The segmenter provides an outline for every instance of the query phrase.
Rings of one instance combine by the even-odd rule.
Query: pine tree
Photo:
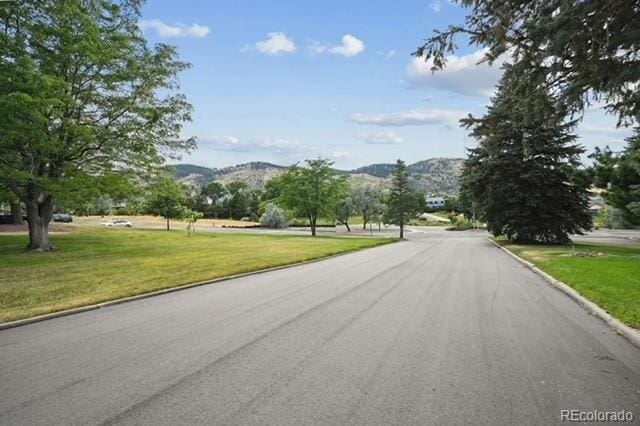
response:
[[[484,60],[491,62],[504,56],[528,72],[543,76],[539,82],[552,89],[558,103],[575,112],[583,111],[593,97],[603,103],[609,112],[617,114],[621,123],[639,122],[640,116],[640,91],[636,88],[640,77],[640,38],[638,30],[640,19],[640,6],[637,0],[611,2],[607,0],[573,1],[542,0],[524,1],[483,0],[455,0],[457,4],[469,11],[463,23],[456,23],[443,30],[436,30],[413,54],[427,61],[437,70],[446,66],[447,55],[458,50],[457,37],[468,38],[469,43],[480,47]],[[529,95],[524,91],[521,96]]]
[[[479,142],[478,148],[471,149],[463,170],[462,192],[471,199],[488,228],[495,236],[504,235],[511,240],[523,242],[565,243],[569,241],[569,235],[591,228],[591,218],[588,212],[588,198],[587,182],[583,179],[576,179],[580,154],[585,151],[576,141],[576,136],[570,132],[577,122],[566,119],[566,114],[556,109],[557,104],[548,92],[527,75],[519,75],[512,68],[507,68],[488,113],[481,119],[470,118],[463,121],[466,126],[472,129],[472,134]]]
[[[398,159],[396,163],[396,167],[393,175],[392,184],[388,200],[388,208],[386,214],[387,221],[400,227],[400,238],[404,239],[404,228],[407,222],[418,213],[421,203],[422,195],[413,190],[409,185],[409,177],[406,165],[402,160]]]

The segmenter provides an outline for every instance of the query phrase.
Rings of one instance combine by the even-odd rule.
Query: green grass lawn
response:
[[[47,253],[23,253],[28,238],[24,235],[0,235],[0,322],[10,321],[201,281],[314,259],[389,243],[396,240],[388,238],[317,237],[252,234],[196,234],[190,237],[180,231],[105,229],[76,229],[72,233],[51,235],[51,239],[57,250]]]
[[[572,255],[571,246],[525,246],[508,243],[504,241],[497,241],[518,255],[533,263],[549,274],[572,287],[584,296],[608,311],[611,315],[634,328],[640,328],[640,247],[609,246],[596,244],[575,244],[575,255]]]

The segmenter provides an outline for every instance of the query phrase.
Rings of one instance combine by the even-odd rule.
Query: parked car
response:
[[[52,221],[54,222],[58,222],[69,223],[73,222],[73,218],[72,215],[68,214],[53,214],[52,217]]]
[[[131,228],[133,224],[129,221],[125,219],[112,219],[112,220],[102,223],[103,226],[110,227],[122,227]]]

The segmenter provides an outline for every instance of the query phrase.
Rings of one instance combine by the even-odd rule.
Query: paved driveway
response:
[[[577,304],[486,241],[484,233],[457,233],[431,230],[409,233],[410,241],[384,246],[320,262],[201,287],[21,327],[0,332],[0,424],[38,425],[43,424],[365,424],[485,424],[498,425],[559,423],[561,409],[631,410],[640,419],[640,350],[612,332],[599,320],[585,313]]]

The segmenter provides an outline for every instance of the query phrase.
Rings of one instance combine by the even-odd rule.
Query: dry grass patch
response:
[[[74,217],[74,223],[84,225],[99,225],[112,219],[116,218],[129,220],[134,226],[138,226],[163,228],[167,225],[165,218],[148,215],[112,215],[110,216],[78,216]],[[197,228],[214,227],[252,227],[260,224],[256,222],[243,221],[228,219],[200,219],[197,223]],[[186,222],[179,220],[170,220],[171,229],[186,229]]]

